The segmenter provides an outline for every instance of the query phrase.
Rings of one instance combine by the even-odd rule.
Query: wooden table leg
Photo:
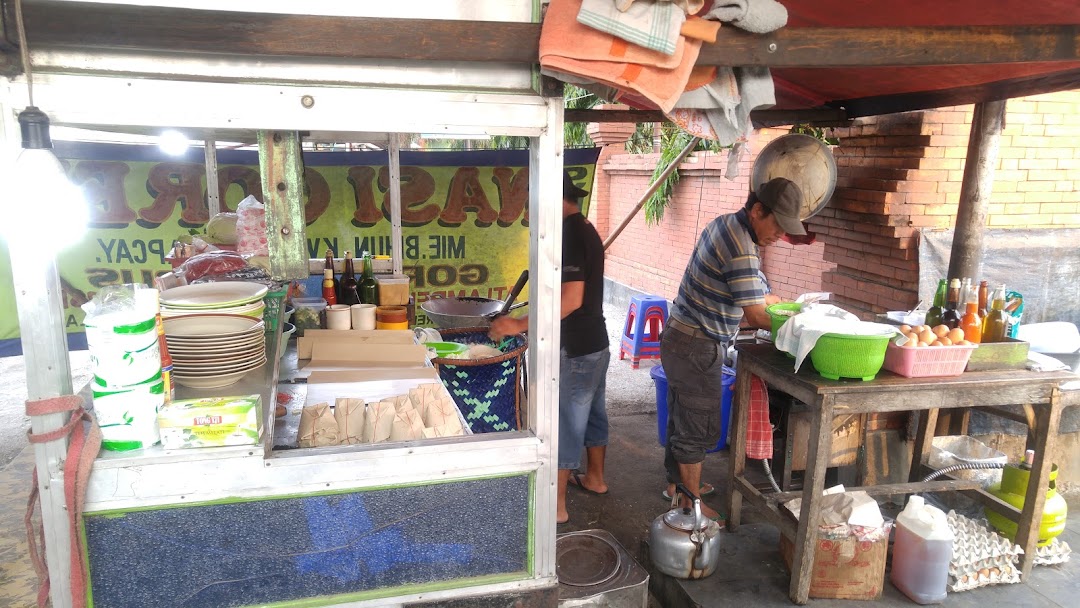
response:
[[[937,422],[939,410],[935,408],[921,411],[909,475],[909,482],[916,482],[922,479],[921,466],[927,462],[933,439],[936,433]]]
[[[793,446],[795,434],[794,431],[793,412],[792,411],[794,404],[790,402],[793,401],[789,396],[789,404],[785,409],[784,418],[784,423],[785,435],[783,456],[784,458],[780,486],[782,491],[790,491],[792,487],[793,469]]]
[[[751,389],[751,379],[752,375],[747,366],[737,366],[730,426],[731,431],[730,452],[730,474],[726,500],[727,514],[726,524],[729,531],[735,531],[740,522],[742,501],[742,495],[737,491],[735,480],[744,475],[746,466],[746,446],[747,428]]]
[[[1034,563],[1036,547],[1039,539],[1039,530],[1049,484],[1049,479],[1062,410],[1060,389],[1054,388],[1051,392],[1050,404],[1034,405],[1037,427],[1033,429],[1036,443],[1035,448],[1035,456],[1031,471],[1024,505],[1018,523],[1016,542],[1023,550],[1019,564],[1023,581],[1027,582]]]
[[[789,596],[794,603],[801,605],[808,601],[810,584],[813,572],[814,554],[821,508],[821,498],[824,488],[825,478],[831,453],[833,409],[833,397],[828,396],[820,399],[811,421],[808,445],[809,449],[803,487],[801,509],[794,546],[794,552],[789,590]]]

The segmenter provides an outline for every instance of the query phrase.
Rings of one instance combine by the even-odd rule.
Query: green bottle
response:
[[[363,260],[362,277],[359,288],[361,303],[368,304],[378,304],[377,297],[377,284],[373,274],[372,259],[370,253],[366,252],[363,255]]]
[[[948,288],[948,283],[946,279],[940,279],[935,295],[932,307],[927,311],[924,324],[933,327],[942,324],[942,316],[945,308]]]

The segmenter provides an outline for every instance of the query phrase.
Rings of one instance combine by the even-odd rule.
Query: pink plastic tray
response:
[[[972,353],[978,346],[950,346],[907,348],[899,347],[890,341],[886,350],[883,368],[904,377],[933,377],[956,376],[962,374]]]

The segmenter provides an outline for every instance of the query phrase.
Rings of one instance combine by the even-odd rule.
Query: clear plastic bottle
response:
[[[945,515],[940,509],[926,504],[921,496],[913,495],[897,519],[891,574],[891,581],[898,589],[918,604],[939,604],[946,598],[949,567],[952,555],[953,536]]]

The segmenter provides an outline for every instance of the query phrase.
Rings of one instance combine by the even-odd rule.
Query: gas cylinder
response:
[[[1054,464],[1051,469],[1049,485],[1039,529],[1039,539],[1038,546],[1048,546],[1054,538],[1062,533],[1066,524],[1067,504],[1064,498],[1056,492],[1056,480],[1059,468]],[[993,495],[1019,509],[1023,510],[1031,470],[1007,464],[1003,470],[1001,483],[993,485],[988,491]],[[1005,517],[987,509],[986,514],[987,519],[992,526],[1009,539],[1015,542],[1018,524]]]

